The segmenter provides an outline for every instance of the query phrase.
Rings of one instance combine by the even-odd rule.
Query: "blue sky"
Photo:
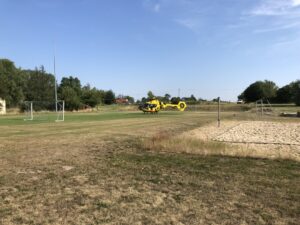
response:
[[[58,79],[70,75],[79,77],[83,84],[89,83],[100,89],[112,89],[118,94],[128,94],[138,98],[144,97],[149,89],[157,95],[169,94],[176,96],[180,87],[180,96],[188,96],[193,94],[197,97],[211,99],[219,96],[226,100],[234,100],[251,83],[257,80],[269,79],[281,86],[300,78],[300,0],[0,0],[0,58],[10,58],[19,67],[32,69],[43,64],[48,72],[53,72],[53,60],[54,44],[56,51]]]

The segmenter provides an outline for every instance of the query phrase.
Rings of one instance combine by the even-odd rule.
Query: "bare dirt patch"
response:
[[[212,124],[184,133],[182,136],[197,139],[204,141],[210,141],[226,143],[231,146],[238,146],[240,150],[235,150],[237,155],[242,155],[258,157],[279,158],[287,158],[300,161],[300,123],[260,121],[224,121],[219,129],[216,124]]]

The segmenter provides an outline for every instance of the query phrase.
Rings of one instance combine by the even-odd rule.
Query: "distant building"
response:
[[[126,98],[118,98],[115,100],[117,104],[129,104],[129,100]]]
[[[6,101],[1,99],[0,97],[0,115],[3,114],[1,115],[6,114]]]

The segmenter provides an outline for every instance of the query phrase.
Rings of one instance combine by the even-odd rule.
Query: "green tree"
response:
[[[150,100],[152,99],[155,98],[155,96],[152,91],[148,91],[147,96],[149,101]]]
[[[146,103],[148,101],[147,98],[143,97],[142,97],[141,101],[142,103]]]
[[[297,106],[300,106],[300,81],[299,79],[296,83],[295,88],[296,88],[295,95],[295,102]]]
[[[111,90],[107,91],[105,93],[104,103],[110,105],[114,103],[115,103],[115,93]]]
[[[290,103],[294,101],[294,96],[295,94],[293,93],[293,89],[291,85],[287,85],[283,87],[278,89],[276,97],[276,102],[279,103]]]
[[[244,92],[242,93],[238,96],[238,100],[244,100],[245,98]]]
[[[178,97],[172,97],[171,99],[171,103],[174,104],[178,104],[181,99]]]
[[[197,101],[196,97],[192,94],[190,98],[190,101],[196,102]]]
[[[50,107],[49,102],[55,102],[55,95],[54,91],[55,79],[53,75],[46,72],[43,66],[34,70],[24,70],[16,68],[13,62],[7,59],[0,59],[0,97],[6,100],[8,107],[20,105],[21,102],[25,100],[30,101],[39,101],[40,105],[39,109],[48,109],[45,107]],[[65,101],[66,109],[72,110],[81,108],[85,105],[92,107],[102,103],[109,104],[113,104],[115,101],[115,93],[111,90],[107,91],[99,90],[95,88],[91,88],[89,84],[83,87],[82,88],[80,80],[76,77],[71,76],[67,77],[63,77],[58,88],[58,98]],[[134,103],[134,97],[126,96],[130,103]]]
[[[81,84],[80,80],[76,77],[68,76],[70,77],[63,77],[60,84],[58,89],[59,97],[60,99],[65,101],[65,106],[67,110],[76,110],[80,109],[83,105],[82,100],[82,91]]]
[[[55,79],[53,75],[49,74],[46,73],[43,66],[42,65],[39,69],[37,68],[33,71],[29,70],[25,71],[27,79],[26,86],[24,92],[25,92],[26,100],[31,101],[53,101],[55,100],[55,96],[54,87]]]
[[[278,88],[275,83],[271,81],[266,80],[264,81],[258,81],[252,84],[248,87],[245,90],[239,97],[240,98],[246,102],[254,102],[260,99],[273,99],[276,97],[276,93]]]
[[[167,93],[166,93],[163,99],[164,102],[169,102],[171,97],[171,95]]]
[[[82,98],[82,103],[91,107],[94,107],[104,102],[105,92],[101,90],[97,90],[96,88],[91,88],[90,85],[87,85],[82,88],[82,93],[81,100]]]
[[[77,110],[81,108],[82,106],[82,102],[81,104],[80,98],[77,94],[75,90],[72,87],[66,86],[62,87],[61,86],[60,93],[60,98],[65,101],[65,108],[68,110]]]
[[[81,94],[82,88],[80,80],[76,77],[70,76],[68,77],[63,77],[61,81],[60,87],[62,88],[65,87],[69,87],[73,89],[80,98]]]
[[[276,98],[275,99],[277,103],[296,103],[297,98],[297,94],[300,86],[300,80],[296,80],[298,81],[291,82],[290,84],[286,85],[283,87],[278,89]]]
[[[271,100],[275,98],[276,96],[276,94],[278,89],[277,85],[272,81],[266,80],[263,82],[263,96],[264,94],[263,98],[269,99]]]
[[[0,59],[0,97],[6,100],[7,104],[8,107],[15,106],[17,106],[24,98],[23,90],[24,86],[25,86],[23,77],[20,70],[16,68],[13,62],[7,59]]]

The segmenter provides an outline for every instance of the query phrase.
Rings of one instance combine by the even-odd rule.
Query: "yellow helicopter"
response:
[[[165,103],[155,98],[151,99],[147,102],[139,106],[139,110],[143,111],[145,113],[157,113],[161,110],[169,107],[172,108],[176,108],[180,111],[184,111],[185,110],[187,106],[185,102],[183,101],[179,101],[177,104]]]

